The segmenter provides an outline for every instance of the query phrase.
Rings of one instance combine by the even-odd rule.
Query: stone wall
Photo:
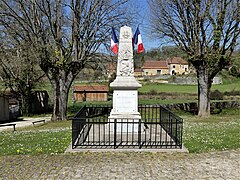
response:
[[[190,111],[196,108],[197,108],[197,103],[179,103],[177,104],[170,104],[162,105],[162,106],[167,108],[171,110],[177,110]],[[220,102],[212,102],[211,104],[211,108],[216,109],[221,109],[236,108],[240,108],[240,102],[238,101],[224,101]]]
[[[186,84],[195,85],[199,82],[197,82],[197,77],[193,76],[179,76],[163,75],[156,75],[154,76],[143,76],[143,79],[148,80],[150,80],[152,82],[161,82],[158,80],[164,80],[164,83],[181,84]],[[222,78],[220,77],[214,77],[212,85],[213,84],[222,84],[223,82],[222,83]]]

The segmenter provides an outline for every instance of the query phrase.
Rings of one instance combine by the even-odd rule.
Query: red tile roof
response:
[[[167,61],[160,61],[152,60],[148,60],[144,62],[142,69],[168,69],[168,65]]]
[[[94,92],[92,91],[103,92],[108,92],[109,90],[108,86],[102,85],[76,85],[78,86],[74,86],[73,89],[75,92],[89,91]]]
[[[180,57],[174,57],[172,58],[168,58],[167,60],[168,64],[183,64],[187,65],[189,63]]]

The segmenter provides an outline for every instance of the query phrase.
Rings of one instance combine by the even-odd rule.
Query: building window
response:
[[[175,65],[173,65],[173,68],[175,68]]]
[[[147,75],[148,75],[148,72],[144,73]]]
[[[157,75],[161,75],[161,70],[157,70]]]

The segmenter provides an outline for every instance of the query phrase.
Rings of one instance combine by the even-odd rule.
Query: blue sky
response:
[[[140,15],[136,15],[136,24],[134,24],[131,26],[133,34],[134,34],[138,25],[139,25],[139,29],[142,37],[144,47],[146,51],[147,51],[154,48],[159,48],[162,46],[164,46],[163,43],[165,41],[157,39],[152,36],[151,37],[151,32],[149,20],[150,10],[148,5],[147,0],[130,0],[128,6],[129,7],[129,11],[133,10],[138,12],[139,14]],[[119,36],[119,29],[115,29],[117,33],[117,36]]]
[[[152,33],[150,33],[149,20],[149,11],[150,13],[149,7],[147,1],[148,0],[134,0],[134,4],[135,2],[138,9],[139,9],[141,16],[140,16],[138,21],[139,27],[141,34],[144,46],[146,50],[150,50],[152,48],[158,48],[160,45],[161,44],[160,40],[157,40],[149,35]],[[136,27],[132,27],[134,34]]]

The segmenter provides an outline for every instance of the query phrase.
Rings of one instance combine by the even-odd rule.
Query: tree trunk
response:
[[[51,81],[53,92],[53,111],[51,120],[53,121],[66,120],[67,118],[67,107],[69,90],[71,86],[73,79],[73,77],[71,73],[67,74],[66,73],[63,69],[59,74],[60,75],[55,75],[53,79],[51,79]]]
[[[208,74],[207,66],[204,61],[201,61],[197,68],[198,84],[198,116],[201,117],[208,117],[210,114],[210,94],[211,82],[210,78]]]
[[[32,99],[31,94],[28,94],[28,96],[22,96],[22,106],[21,104],[22,108],[22,111],[23,115],[27,116],[31,116],[30,115],[32,112]]]

